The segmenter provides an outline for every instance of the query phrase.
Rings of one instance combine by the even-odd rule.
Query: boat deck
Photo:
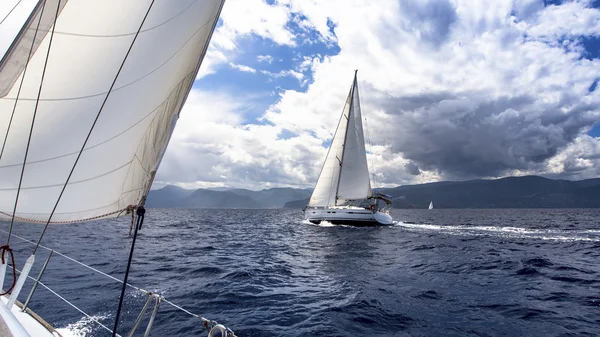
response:
[[[0,315],[0,337],[13,337],[13,335],[8,328],[3,318]]]
[[[23,304],[17,300],[11,309],[12,313],[26,331],[29,336],[34,337],[57,337],[63,336],[49,324],[34,312],[28,308],[27,308],[26,312],[22,312]],[[0,337],[16,337],[10,330],[7,324],[0,314]],[[1,305],[6,305],[8,298],[5,296],[0,297]],[[23,336],[19,333],[17,333],[18,336]]]

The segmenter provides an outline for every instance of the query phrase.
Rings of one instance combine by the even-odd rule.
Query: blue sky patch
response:
[[[584,57],[591,60],[591,59],[595,59],[600,58],[600,37],[592,36],[586,36],[581,38],[581,42],[585,49]]]
[[[291,131],[287,129],[282,129],[282,131],[277,135],[277,139],[282,140],[293,138],[298,136],[298,134]]]
[[[600,136],[600,124],[596,124],[588,133],[588,135],[592,137],[599,138]]]
[[[313,59],[318,58],[321,62],[325,57],[338,54],[341,50],[336,44],[329,42],[325,43],[317,31],[300,25],[306,18],[300,15],[294,15],[287,27],[296,38],[296,46],[279,45],[270,40],[252,34],[236,41],[237,48],[235,58],[230,59],[230,63],[219,65],[215,73],[210,74],[195,82],[194,87],[206,91],[224,91],[235,97],[240,97],[240,101],[249,102],[248,107],[241,112],[245,124],[264,124],[259,119],[271,105],[275,104],[280,98],[279,93],[285,90],[293,90],[301,92],[305,92],[313,81],[311,65]]]
[[[597,88],[598,80],[597,78],[590,86],[588,89],[589,94],[590,93],[594,91]]]

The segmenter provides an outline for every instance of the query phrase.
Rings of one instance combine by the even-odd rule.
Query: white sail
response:
[[[428,209],[433,209],[433,202],[431,201],[428,207]]]
[[[342,205],[348,201],[364,199],[371,196],[371,190],[365,148],[357,81],[356,74],[327,156],[308,205],[312,207],[322,207]]]
[[[341,174],[339,182],[337,197],[338,197],[338,205],[347,201],[364,199],[372,195],[367,162],[364,137],[362,123],[362,117],[360,105],[358,85],[356,76],[355,75],[352,94],[352,101],[344,145],[344,150],[342,160]]]
[[[52,222],[80,221],[120,211],[129,205],[137,205],[149,189],[179,114],[205,53],[224,0],[156,0],[150,8],[151,0],[69,0],[58,17],[54,34],[47,33],[27,66],[25,75],[21,74],[5,97],[0,98],[0,145],[8,131],[6,144],[0,160],[0,218],[12,213],[19,184],[25,151],[36,105],[37,111],[16,212],[18,220],[47,221],[97,115],[101,112],[55,212]],[[147,17],[134,43],[134,38],[147,12]],[[44,67],[51,37],[52,42],[45,72]],[[43,82],[39,102],[37,99],[42,73]],[[15,106],[14,118],[8,127]],[[44,9],[57,12],[56,7]],[[113,90],[108,92],[117,77]],[[22,77],[22,89],[18,94]]]
[[[0,61],[0,97],[4,97],[13,86],[19,76],[22,72],[24,68],[30,53],[34,53],[37,49],[45,37],[52,26],[58,9],[59,14],[67,2],[67,0],[46,0],[44,1],[39,1],[32,12],[15,39]]]

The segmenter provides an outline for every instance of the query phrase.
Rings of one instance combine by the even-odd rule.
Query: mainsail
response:
[[[356,73],[331,145],[308,206],[313,207],[339,206],[354,200],[360,200],[370,197],[372,193],[369,176],[365,147],[357,79]]]
[[[47,221],[74,166],[73,172],[52,218],[53,222],[81,221],[108,215],[115,216],[128,205],[137,205],[149,190],[182,107],[191,88],[215,26],[224,0],[105,0],[101,1],[69,0],[60,13],[52,32],[47,25],[37,29],[43,38],[27,63],[30,54],[21,52],[5,59],[13,62],[0,64],[0,83],[12,83],[6,95],[0,98],[0,143],[7,139],[0,158],[0,219],[12,216],[29,137],[32,130],[16,212],[18,221]],[[30,18],[23,30],[31,42],[39,21]],[[44,11],[58,13],[56,1],[47,1]],[[26,64],[15,81],[11,77],[17,64]]]

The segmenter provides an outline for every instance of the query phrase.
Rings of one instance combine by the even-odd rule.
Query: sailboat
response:
[[[431,200],[430,203],[428,207],[428,209],[433,209],[433,203]]]
[[[132,256],[138,231],[144,220],[146,198],[180,113],[196,77],[225,0],[126,0],[39,0],[0,61],[0,220],[11,223],[5,246],[1,246],[0,287],[8,292],[0,298],[0,331],[15,336],[56,336],[57,332],[17,299],[35,261],[36,252],[49,225],[83,222],[131,214],[135,227],[127,269],[112,331],[104,327],[116,336]],[[9,262],[11,235],[14,226],[25,226],[27,222],[44,224],[44,230],[15,283],[4,284]],[[198,316],[212,335],[233,336],[233,331]],[[156,297],[154,316],[162,298]],[[153,320],[153,315],[147,328],[147,336]],[[10,267],[16,276],[14,261]]]
[[[331,144],[323,166],[312,194],[307,205],[304,210],[305,219],[316,224],[325,221],[335,224],[343,224],[365,226],[381,224],[388,225],[393,223],[389,210],[391,206],[391,197],[380,193],[374,194],[371,187],[367,162],[357,79],[357,71],[355,71],[354,79]],[[379,200],[383,202],[383,207],[381,207]]]

